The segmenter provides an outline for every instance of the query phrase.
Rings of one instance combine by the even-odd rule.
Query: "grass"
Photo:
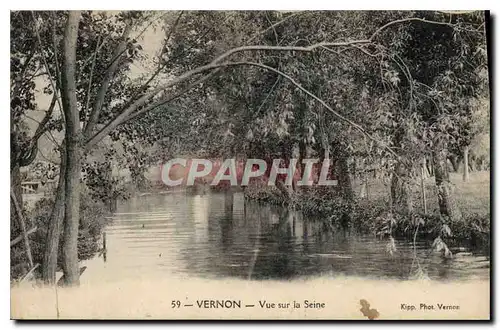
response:
[[[464,216],[475,214],[485,216],[490,214],[490,171],[470,172],[470,178],[468,182],[464,182],[461,173],[450,173],[450,180],[452,184],[452,189],[453,197]],[[388,203],[390,191],[390,180],[370,179],[368,182],[368,200],[373,200]],[[438,210],[437,190],[436,190],[434,178],[430,177],[424,181],[426,196],[426,200],[428,212],[432,213]],[[416,180],[412,185],[413,205],[417,211],[423,211],[423,206],[421,196],[420,180]],[[358,196],[362,186],[358,180],[354,180],[353,187]]]

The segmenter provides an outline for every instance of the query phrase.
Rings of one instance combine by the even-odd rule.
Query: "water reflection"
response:
[[[409,242],[397,241],[397,252],[392,256],[385,251],[387,242],[371,237],[363,237],[325,231],[321,221],[312,217],[306,218],[301,213],[274,206],[245,202],[242,194],[235,194],[230,202],[225,194],[188,195],[182,194],[148,195],[135,198],[119,206],[112,223],[107,229],[108,252],[106,264],[101,261],[94,273],[105,277],[106,272],[115,276],[142,276],[151,272],[159,272],[166,275],[209,277],[235,277],[254,280],[267,279],[286,279],[315,276],[358,276],[408,279],[413,260],[413,248]],[[443,260],[438,256],[422,259],[427,255],[429,244],[421,241],[416,248],[421,259],[421,263],[432,279],[487,278],[489,261],[483,256],[465,254],[450,261]]]

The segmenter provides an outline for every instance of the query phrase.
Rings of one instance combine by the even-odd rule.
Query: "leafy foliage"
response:
[[[113,166],[128,169],[136,184],[146,188],[144,173],[149,166],[175,156],[262,158],[268,160],[274,158],[330,158],[335,167],[330,175],[338,178],[339,187],[311,190],[294,187],[292,194],[278,189],[246,191],[248,196],[300,207],[306,212],[327,214],[329,225],[370,228],[388,241],[388,253],[394,253],[394,237],[423,231],[443,238],[454,235],[448,208],[452,208],[449,178],[444,164],[449,155],[460,155],[462,148],[478,142],[489,122],[485,109],[488,97],[487,57],[483,13],[456,14],[424,11],[307,12],[251,11],[228,12],[202,11],[158,13],[150,12],[85,12],[80,15],[76,45],[76,105],[66,111],[77,114],[83,132],[78,142],[84,151],[82,180],[90,190],[91,198],[107,203],[109,199],[128,197],[125,185],[109,173]],[[44,133],[68,128],[60,113],[59,96],[63,90],[61,75],[63,60],[64,29],[68,12],[11,12],[11,169],[33,162],[39,137]],[[443,212],[438,216],[422,215],[412,210],[412,186],[420,172],[422,160],[434,158],[439,202]],[[391,184],[390,205],[368,207],[353,197],[352,178],[363,178],[375,171]],[[38,110],[37,89],[53,99],[34,135],[27,127],[31,111]],[[156,54],[146,52],[145,31],[160,26],[164,35]],[[146,73],[136,73],[134,67],[146,66]],[[237,47],[259,45],[245,51]],[[95,249],[95,242],[89,240],[89,250]],[[435,244],[446,252],[444,244]]]

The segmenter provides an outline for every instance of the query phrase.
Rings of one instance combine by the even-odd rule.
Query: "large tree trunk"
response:
[[[64,209],[65,215],[64,219],[63,252],[63,267],[66,285],[79,285],[79,279],[78,254],[77,246],[79,225],[80,195],[81,158],[80,153],[79,134],[72,138],[67,137],[66,146],[66,180],[65,184]]]
[[[447,164],[446,150],[445,149],[439,150],[433,152],[434,167],[435,181],[438,193],[438,200],[439,208],[441,215],[450,217],[448,218],[453,221],[460,219],[461,216],[457,206],[452,196],[450,179]]]
[[[469,165],[468,167],[469,161],[469,147],[467,146],[465,146],[463,151],[464,167],[463,177],[463,181],[467,182],[469,179]]]
[[[82,135],[80,125],[79,114],[77,102],[75,74],[76,66],[76,46],[80,16],[80,12],[70,10],[64,34],[63,45],[64,52],[61,81],[63,110],[65,117],[65,148],[66,146],[65,196],[64,200],[65,206],[63,245],[63,266],[65,281],[65,285],[79,285],[79,280],[78,253],[77,248],[79,220],[80,196],[81,152]]]
[[[59,245],[62,222],[64,216],[65,190],[65,182],[66,168],[65,163],[66,163],[64,151],[61,151],[61,163],[59,175],[59,178],[54,205],[49,220],[49,226],[47,234],[46,243],[44,252],[42,273],[43,281],[48,284],[55,284],[55,274],[57,270],[57,266]]]

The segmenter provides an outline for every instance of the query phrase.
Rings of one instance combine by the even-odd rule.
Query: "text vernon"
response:
[[[206,309],[213,308],[241,308],[241,300],[197,300],[196,303],[199,308],[208,308]]]

